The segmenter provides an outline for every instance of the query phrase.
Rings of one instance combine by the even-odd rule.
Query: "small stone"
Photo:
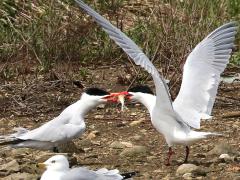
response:
[[[134,121],[129,124],[131,126],[135,126],[140,125],[143,121],[143,119],[138,120]]]
[[[217,165],[221,168],[227,167],[225,166],[228,164],[225,163],[220,163]]]
[[[134,137],[133,135],[133,139],[137,141],[141,140],[142,138],[143,137],[139,135],[135,135]]]
[[[234,157],[230,157],[229,154],[221,154],[219,157],[219,159],[224,160],[222,161],[229,162],[234,161]]]
[[[1,179],[4,180],[29,180],[38,179],[38,175],[35,175],[27,173],[16,173],[12,174]]]
[[[96,107],[99,109],[104,109],[106,105],[107,104],[101,104]]]
[[[19,163],[15,160],[13,160],[9,162],[0,166],[0,171],[8,171],[9,173],[14,172],[19,172],[20,171],[20,167]]]
[[[148,152],[147,148],[144,146],[133,146],[132,148],[128,148],[123,150],[120,154],[120,156],[130,157],[145,156]]]
[[[81,150],[77,148],[79,147],[77,146],[76,145],[73,141],[69,141],[62,144],[59,144],[57,147],[59,153],[76,153],[81,152]]]
[[[99,141],[92,141],[90,142],[94,145],[101,146],[101,142]]]
[[[97,130],[90,132],[87,137],[87,139],[91,139],[89,140],[96,138],[96,136],[100,134],[99,131],[95,131]]]
[[[133,112],[129,115],[134,116],[138,115],[136,114],[138,113]]]
[[[199,167],[193,164],[184,164],[180,165],[177,169],[176,174],[178,175],[182,175],[187,173],[191,173],[197,170]]]
[[[95,115],[95,117],[93,118],[98,119],[103,119],[104,117],[104,115]]]
[[[222,142],[216,145],[215,146],[212,150],[207,153],[207,155],[217,155],[226,154],[230,154],[234,155],[240,153],[236,151],[231,145],[226,142]]]
[[[93,150],[93,148],[89,147],[90,148],[86,148],[82,149],[85,151],[83,152],[89,152]]]
[[[133,146],[134,145],[130,142],[121,142],[121,145],[122,143],[125,147],[129,148],[132,148]]]
[[[147,159],[149,161],[153,161],[151,160],[158,158],[155,156],[148,156]]]
[[[193,179],[193,177],[192,173],[187,173],[183,174],[182,178],[183,176],[183,179],[189,180]]]
[[[171,176],[172,178],[171,174],[167,174],[164,178],[161,179],[166,180],[171,180],[172,179]]]
[[[112,142],[114,143],[111,143],[109,147],[115,149],[124,149],[125,147],[125,145],[120,142],[116,141]]]

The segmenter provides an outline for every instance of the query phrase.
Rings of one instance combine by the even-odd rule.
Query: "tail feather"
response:
[[[215,132],[201,132],[202,135],[207,137],[208,136],[223,136],[223,134]]]
[[[13,145],[15,145],[23,142],[27,140],[17,139],[13,139],[15,140],[11,140],[0,142],[0,146]]]
[[[124,179],[132,178],[133,176],[137,175],[137,172],[128,172],[126,173],[122,173],[121,175],[123,178]]]
[[[0,138],[0,144],[1,146],[8,145],[15,145],[19,143],[26,141],[18,138],[18,137],[23,134],[27,132],[28,132],[28,130],[24,128],[20,127],[17,128],[12,129],[17,132],[15,132],[15,133],[7,135],[1,135]]]
[[[116,180],[120,180],[124,178],[119,174],[119,170],[115,169],[113,170],[109,170],[105,168],[103,168],[96,171],[97,175],[98,174],[104,175],[105,177],[112,178]]]

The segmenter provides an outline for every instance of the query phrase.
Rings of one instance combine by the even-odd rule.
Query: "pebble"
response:
[[[231,146],[231,145],[226,142],[221,142],[217,144],[216,144],[214,148],[206,154],[209,155],[217,155],[226,154],[230,154],[235,155],[233,154],[238,154],[238,153],[235,149],[235,148]]]
[[[148,149],[144,146],[134,146],[131,148],[127,148],[123,150],[120,154],[120,156],[125,157],[133,157],[144,156],[149,153]]]
[[[141,140],[142,138],[143,137],[139,135],[135,135],[134,137],[133,135],[133,139],[137,141]]]
[[[223,160],[225,162],[229,162],[234,161],[234,157],[230,157],[230,155],[228,154],[221,154],[219,157],[219,159]]]
[[[132,126],[136,126],[141,124],[144,120],[145,119],[141,119],[139,120],[133,121],[128,125]]]
[[[27,173],[16,173],[12,174],[1,179],[4,180],[29,180],[38,179],[38,175],[35,175]]]
[[[0,167],[0,171],[6,171],[10,174],[12,172],[19,172],[20,170],[20,166],[18,162],[14,159],[14,160],[11,161],[5,164],[2,164]]]
[[[184,164],[180,165],[177,169],[176,174],[178,175],[182,175],[187,173],[202,174],[200,167],[193,164]]]
[[[192,173],[185,173],[185,175],[184,173],[182,177],[184,178],[182,179],[189,180],[193,179],[193,177]]]
[[[87,139],[91,139],[89,140],[96,138],[96,136],[97,136],[101,133],[99,131],[95,130],[91,132],[90,132],[87,137]]]
[[[118,141],[113,141],[115,142],[111,143],[109,147],[115,149],[124,149],[125,147],[125,145]]]

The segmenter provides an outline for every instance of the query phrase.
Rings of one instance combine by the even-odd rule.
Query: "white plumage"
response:
[[[119,174],[119,170],[115,169],[113,170],[109,170],[105,168],[100,169],[96,171],[94,171],[84,167],[78,167],[70,169],[68,161],[66,157],[62,155],[55,155],[43,163],[39,163],[40,167],[44,166],[47,170],[45,171],[41,177],[41,180],[121,180],[125,178],[123,176]]]
[[[71,140],[80,136],[85,130],[86,126],[84,120],[84,116],[93,108],[100,104],[105,103],[109,101],[115,101],[115,98],[111,99],[113,96],[109,93],[100,89],[96,88],[90,88],[86,91],[99,93],[102,95],[97,95],[89,94],[84,92],[81,97],[81,99],[64,109],[63,112],[52,120],[33,130],[29,130],[22,128],[17,128],[15,129],[17,132],[13,134],[0,136],[0,141],[1,141],[0,145],[8,145],[15,148],[20,148],[24,147],[31,148],[42,149],[47,150],[52,149],[52,150],[60,144]]]
[[[185,162],[188,158],[189,149],[188,145],[209,135],[218,135],[217,133],[193,131],[190,127],[196,128],[200,128],[200,118],[210,118],[212,109],[215,99],[219,82],[220,76],[229,61],[231,51],[233,47],[233,43],[237,29],[235,21],[228,23],[220,27],[207,36],[203,41],[198,44],[189,56],[184,67],[184,73],[181,88],[179,94],[173,104],[170,98],[167,85],[159,74],[157,70],[148,58],[132,40],[107,20],[92,9],[80,0],[76,0],[80,7],[84,9],[87,13],[93,17],[98,24],[102,26],[103,30],[107,32],[112,39],[128,54],[137,65],[139,65],[152,75],[156,90],[156,98],[153,94],[151,98],[145,96],[150,94],[129,92],[132,96],[131,98],[139,101],[147,107],[150,113],[152,124],[160,133],[164,135],[166,141],[169,147],[168,166],[170,157],[172,154],[171,146],[175,144],[182,144],[186,145],[186,155]]]

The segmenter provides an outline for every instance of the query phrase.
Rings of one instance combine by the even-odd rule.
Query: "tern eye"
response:
[[[53,160],[52,159],[51,163],[55,163],[57,161]]]

